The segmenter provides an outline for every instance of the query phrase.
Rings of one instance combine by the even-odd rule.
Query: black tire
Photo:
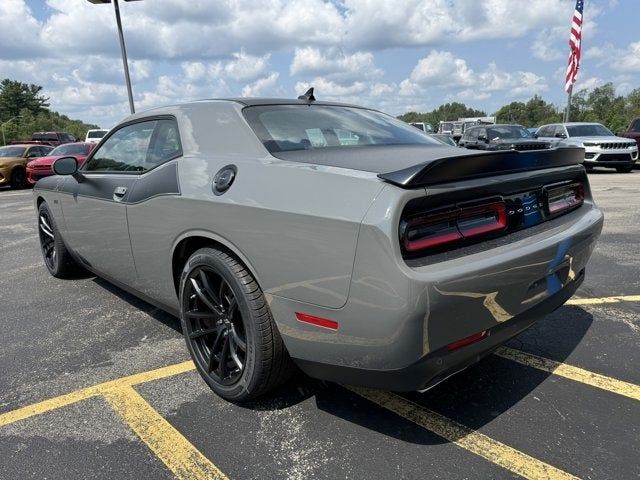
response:
[[[630,173],[633,169],[633,164],[632,166],[624,167],[617,167],[616,170],[619,173]]]
[[[54,219],[46,202],[42,202],[38,209],[38,230],[42,255],[46,267],[51,275],[57,278],[71,278],[78,275],[83,270],[71,256],[63,241]]]
[[[228,401],[241,402],[254,399],[268,392],[289,379],[294,368],[261,290],[251,273],[234,257],[225,252],[212,248],[202,248],[190,256],[183,269],[180,280],[181,323],[188,350],[200,374],[214,392]]]
[[[27,180],[26,171],[22,168],[14,168],[11,174],[10,181],[10,185],[12,189],[21,189],[27,187]]]

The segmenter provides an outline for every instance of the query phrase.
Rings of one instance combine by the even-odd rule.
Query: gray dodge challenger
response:
[[[592,198],[579,147],[533,151],[473,152],[443,145],[413,127],[380,112],[358,106],[318,101],[309,93],[296,100],[243,98],[200,101],[151,110],[128,117],[101,140],[80,169],[74,157],[59,158],[53,165],[56,175],[40,180],[33,191],[44,263],[53,276],[65,279],[83,268],[180,318],[189,353],[203,379],[220,396],[236,403],[260,396],[287,380],[296,366],[310,376],[329,381],[401,391],[426,390],[483,357],[570,298],[584,279],[585,267],[602,228],[603,216]]]

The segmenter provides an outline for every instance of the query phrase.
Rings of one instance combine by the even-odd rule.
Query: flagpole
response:
[[[570,114],[571,103],[573,86],[572,84],[569,88],[568,95],[568,99],[567,106],[564,113],[564,118],[563,123],[567,123],[569,122]]]

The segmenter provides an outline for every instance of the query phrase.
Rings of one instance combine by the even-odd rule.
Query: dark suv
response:
[[[58,146],[62,144],[76,142],[76,138],[72,135],[68,133],[64,132],[34,132],[32,135],[31,140],[40,142],[54,146]]]
[[[527,129],[519,125],[515,125],[495,124],[496,125],[481,125],[468,128],[464,133],[459,142],[459,146],[470,149],[493,150],[532,150],[547,149],[551,147],[550,142],[535,140]]]

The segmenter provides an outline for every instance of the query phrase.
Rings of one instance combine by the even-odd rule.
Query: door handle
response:
[[[127,188],[123,186],[119,186],[114,189],[113,196],[114,200],[118,200],[116,201],[122,200],[122,199],[125,195],[127,191]]]

